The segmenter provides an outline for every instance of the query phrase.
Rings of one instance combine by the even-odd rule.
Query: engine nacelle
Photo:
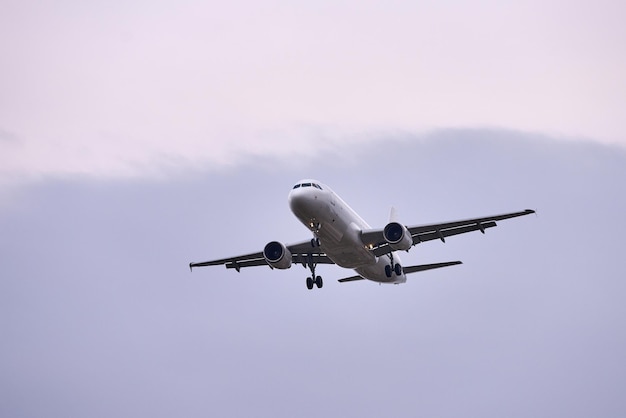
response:
[[[383,231],[384,238],[393,250],[409,250],[413,244],[413,241],[410,233],[406,227],[397,222],[391,222],[386,225]]]
[[[266,261],[271,267],[279,269],[287,269],[291,267],[292,261],[292,255],[288,248],[285,247],[281,242],[274,241],[267,244],[264,249],[263,254]]]

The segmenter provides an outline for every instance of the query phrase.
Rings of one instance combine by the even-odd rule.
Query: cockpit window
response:
[[[295,189],[302,187],[314,187],[320,190],[323,190],[321,186],[319,184],[313,183],[300,183],[302,184],[297,184],[292,188]]]

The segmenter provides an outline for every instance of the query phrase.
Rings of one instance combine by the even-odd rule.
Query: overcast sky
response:
[[[501,2],[452,0],[431,5],[414,2],[341,1],[195,2],[114,1],[78,3],[71,1],[10,1],[4,2],[0,25],[0,54],[3,69],[0,84],[0,168],[5,175],[34,176],[53,173],[93,173],[122,176],[157,172],[165,167],[196,165],[224,166],[240,161],[243,155],[305,155],[336,141],[363,142],[379,131],[429,132],[438,128],[492,127],[545,133],[560,137],[583,138],[626,145],[624,114],[626,110],[626,71],[624,3],[619,1],[550,1]]]
[[[622,388],[626,383],[626,316],[622,237],[626,234],[624,184],[626,177],[626,154],[622,148],[586,143],[571,143],[507,131],[452,131],[425,139],[386,139],[359,152],[356,158],[327,153],[296,168],[272,157],[224,173],[194,172],[158,180],[51,179],[21,190],[18,199],[0,211],[0,332],[0,411],[3,416],[308,416],[526,416],[621,417],[626,411]],[[289,212],[286,198],[294,179],[314,175],[329,184],[373,225],[385,225],[391,204],[405,223],[422,223],[536,208],[539,214],[501,222],[496,229],[419,245],[403,258],[409,264],[462,260],[464,265],[412,275],[406,285],[394,286],[363,282],[341,284],[334,281],[351,273],[334,266],[322,266],[317,270],[325,279],[325,288],[308,291],[305,286],[306,270],[297,265],[283,272],[260,267],[239,273],[219,267],[188,270],[187,263],[260,250],[270,239],[291,242],[309,238],[309,233]],[[395,149],[392,166],[384,147]]]
[[[624,8],[621,2],[525,2],[516,4],[452,1],[433,6],[401,2],[266,3],[148,2],[93,3],[8,1],[0,17],[0,363],[0,415],[10,417],[73,416],[337,416],[624,417],[626,384],[626,313],[622,238],[626,233],[626,178]],[[402,259],[409,264],[462,260],[463,265],[412,275],[406,285],[385,287],[370,282],[336,283],[350,273],[335,266],[320,266],[325,288],[307,291],[303,267],[281,271],[259,268],[235,272],[219,267],[188,271],[188,263],[260,250],[269,241],[293,242],[309,238],[309,233],[290,213],[286,197],[293,184],[306,176],[327,183],[373,226],[384,226],[393,204],[404,224],[428,223],[534,208],[539,214],[500,222],[496,229],[418,245]]]

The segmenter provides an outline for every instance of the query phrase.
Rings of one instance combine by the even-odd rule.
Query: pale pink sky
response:
[[[431,5],[386,1],[292,2],[153,2],[132,0],[123,2],[5,1],[0,19],[0,54],[3,72],[0,81],[0,174],[4,178],[29,174],[82,173],[108,176],[151,173],[163,165],[224,165],[236,163],[240,154],[300,155],[337,143],[368,141],[374,132],[427,132],[432,129],[490,127],[538,132],[565,138],[584,139],[626,145],[626,32],[623,1],[526,1],[522,2],[446,1]]]

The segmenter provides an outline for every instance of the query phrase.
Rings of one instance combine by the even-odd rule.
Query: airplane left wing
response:
[[[534,210],[528,209],[523,211],[472,219],[432,224],[413,226],[406,227],[411,235],[413,245],[426,241],[439,239],[444,243],[446,237],[474,231],[480,231],[484,233],[485,229],[497,226],[496,221],[503,220],[535,213]],[[362,240],[365,245],[370,247],[375,255],[380,256],[390,253],[392,250],[383,235],[383,229],[373,229],[362,232]]]
[[[238,271],[242,268],[246,267],[261,266],[269,266],[262,252],[257,252],[228,258],[201,262],[193,262],[189,264],[190,269],[197,267],[223,265],[227,268],[232,268]],[[301,264],[305,266],[309,263],[320,264],[334,264],[326,254],[320,251],[319,247],[313,247],[310,240],[286,246],[292,254],[292,263],[297,264]]]

